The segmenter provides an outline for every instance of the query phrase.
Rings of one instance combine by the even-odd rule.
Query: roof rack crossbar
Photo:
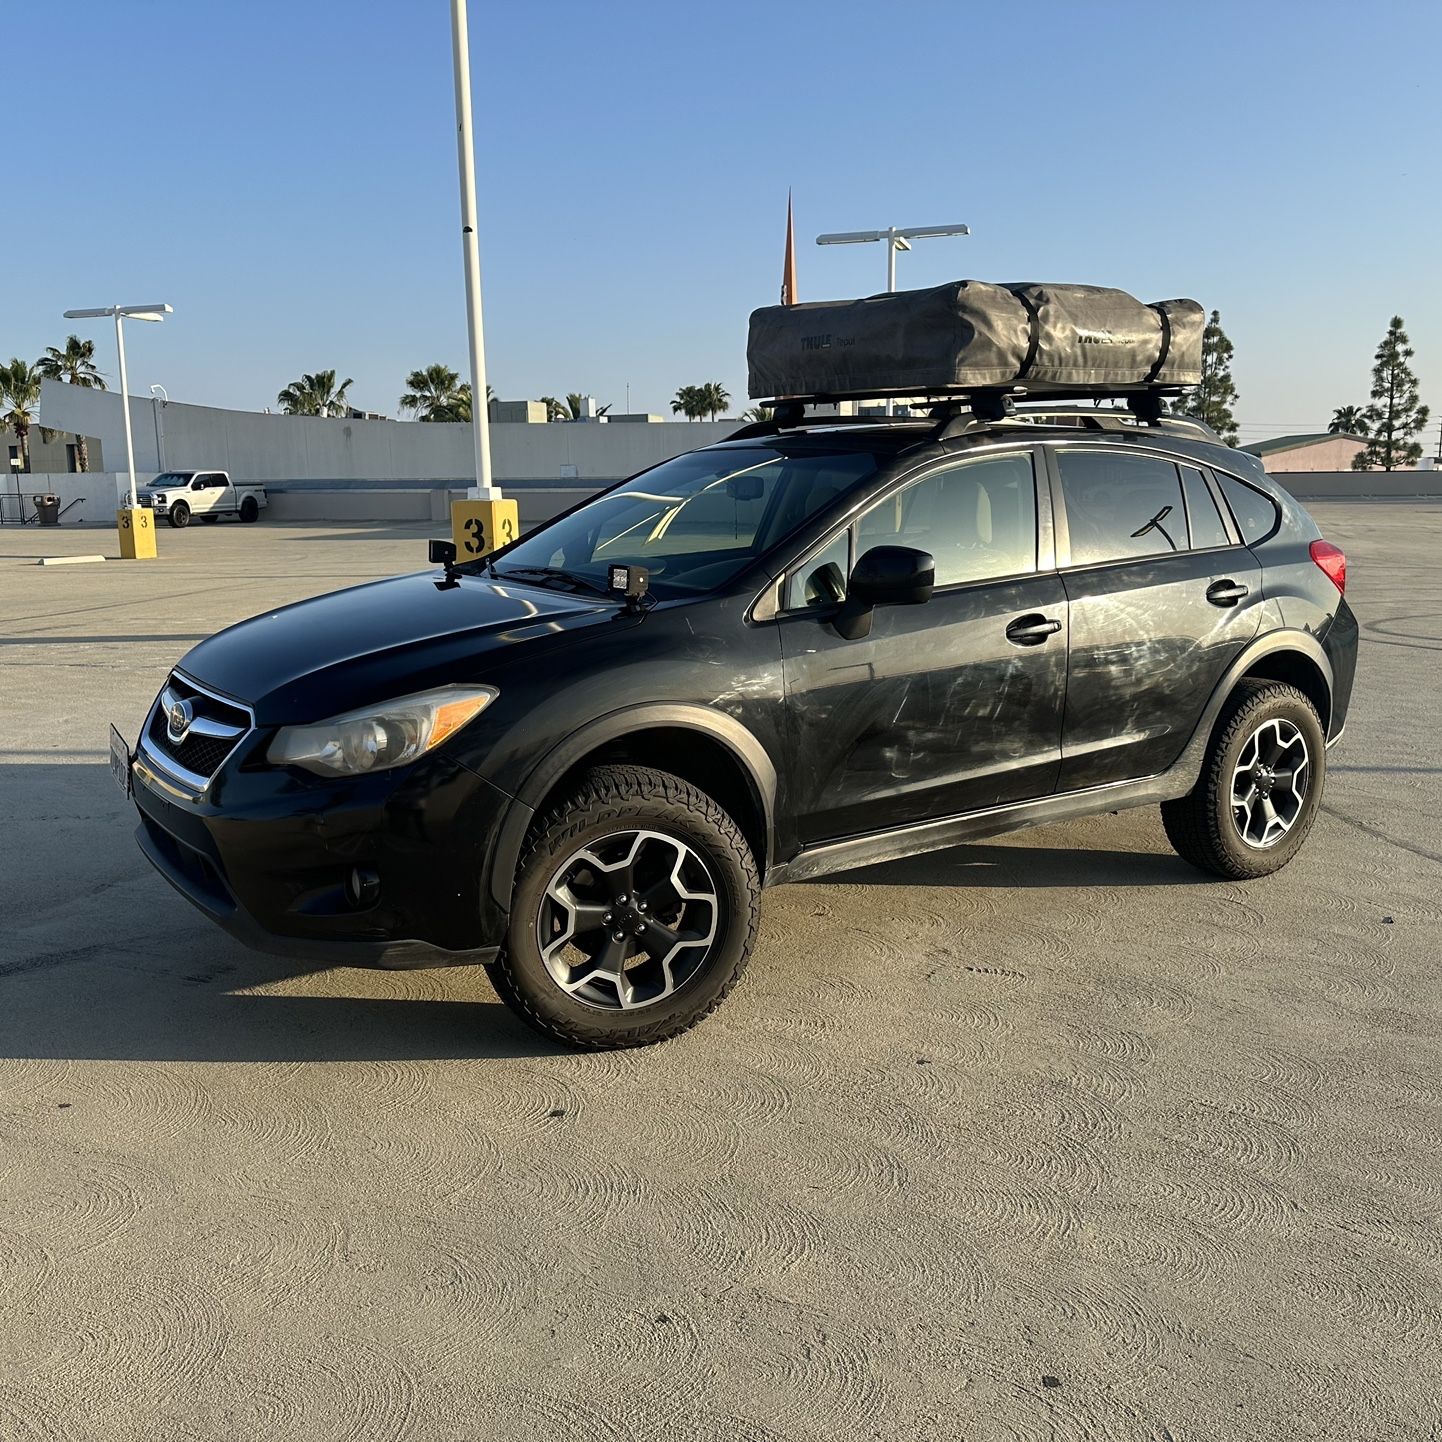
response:
[[[1180,388],[1150,388],[1114,397],[1127,400],[1127,409],[1101,409],[1097,403],[1102,397],[1086,394],[1092,405],[1058,405],[1056,395],[1032,398],[1013,388],[995,387],[929,397],[929,414],[933,424],[927,438],[937,443],[990,429],[1034,428],[1051,422],[1057,428],[1131,433],[1144,428],[1215,441],[1215,435],[1205,423],[1193,417],[1162,411],[1161,396]],[[777,402],[771,419],[745,425],[726,438],[731,441],[777,435],[782,431],[896,423],[880,415],[852,416],[806,414],[807,405],[831,403],[829,398],[806,397]]]

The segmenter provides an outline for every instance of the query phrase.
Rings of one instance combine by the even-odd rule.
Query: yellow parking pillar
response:
[[[153,511],[145,507],[123,507],[116,512],[117,528],[119,537],[121,557],[125,559],[152,559],[157,557],[156,537]]]
[[[454,501],[451,507],[453,538],[459,563],[477,559],[519,538],[518,510],[516,500],[501,498],[498,493],[489,499],[465,499]]]

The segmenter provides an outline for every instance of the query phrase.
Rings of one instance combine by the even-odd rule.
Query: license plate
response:
[[[110,729],[110,767],[113,777],[125,797],[129,798],[132,792],[131,755],[127,742],[113,724]]]

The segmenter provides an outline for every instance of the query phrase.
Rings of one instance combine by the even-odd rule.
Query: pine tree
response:
[[[1238,429],[1232,409],[1239,396],[1231,375],[1231,361],[1234,351],[1233,345],[1221,328],[1219,312],[1214,309],[1202,334],[1201,382],[1176,402],[1176,408],[1182,413],[1194,416],[1203,421],[1227,444],[1236,444]]]
[[[1365,412],[1371,432],[1368,446],[1353,460],[1353,469],[1360,470],[1380,468],[1389,472],[1400,467],[1415,466],[1422,456],[1423,446],[1415,438],[1427,424],[1430,409],[1420,404],[1418,381],[1409,364],[1414,354],[1400,316],[1394,316],[1376,352],[1370,404]]]

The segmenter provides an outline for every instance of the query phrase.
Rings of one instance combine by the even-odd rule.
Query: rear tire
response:
[[[596,1050],[647,1045],[687,1031],[720,1005],[740,977],[756,939],[760,884],[755,858],[735,821],[713,798],[672,774],[641,767],[618,765],[591,769],[573,792],[535,822],[521,858],[505,947],[489,972],[499,995],[526,1023],[545,1036],[578,1048]]]
[[[259,511],[259,506],[255,497],[247,496],[242,501],[239,508],[239,520],[244,523],[253,523],[258,519]]]
[[[173,503],[168,514],[169,524],[175,528],[183,528],[188,525],[191,517],[191,512],[187,503],[182,501]]]
[[[1204,872],[1232,880],[1248,880],[1271,874],[1291,860],[1306,840],[1320,806],[1326,771],[1325,737],[1320,720],[1309,698],[1293,685],[1250,679],[1239,684],[1224,706],[1207,749],[1198,781],[1190,795],[1161,804],[1161,815],[1168,839],[1181,857]]]

